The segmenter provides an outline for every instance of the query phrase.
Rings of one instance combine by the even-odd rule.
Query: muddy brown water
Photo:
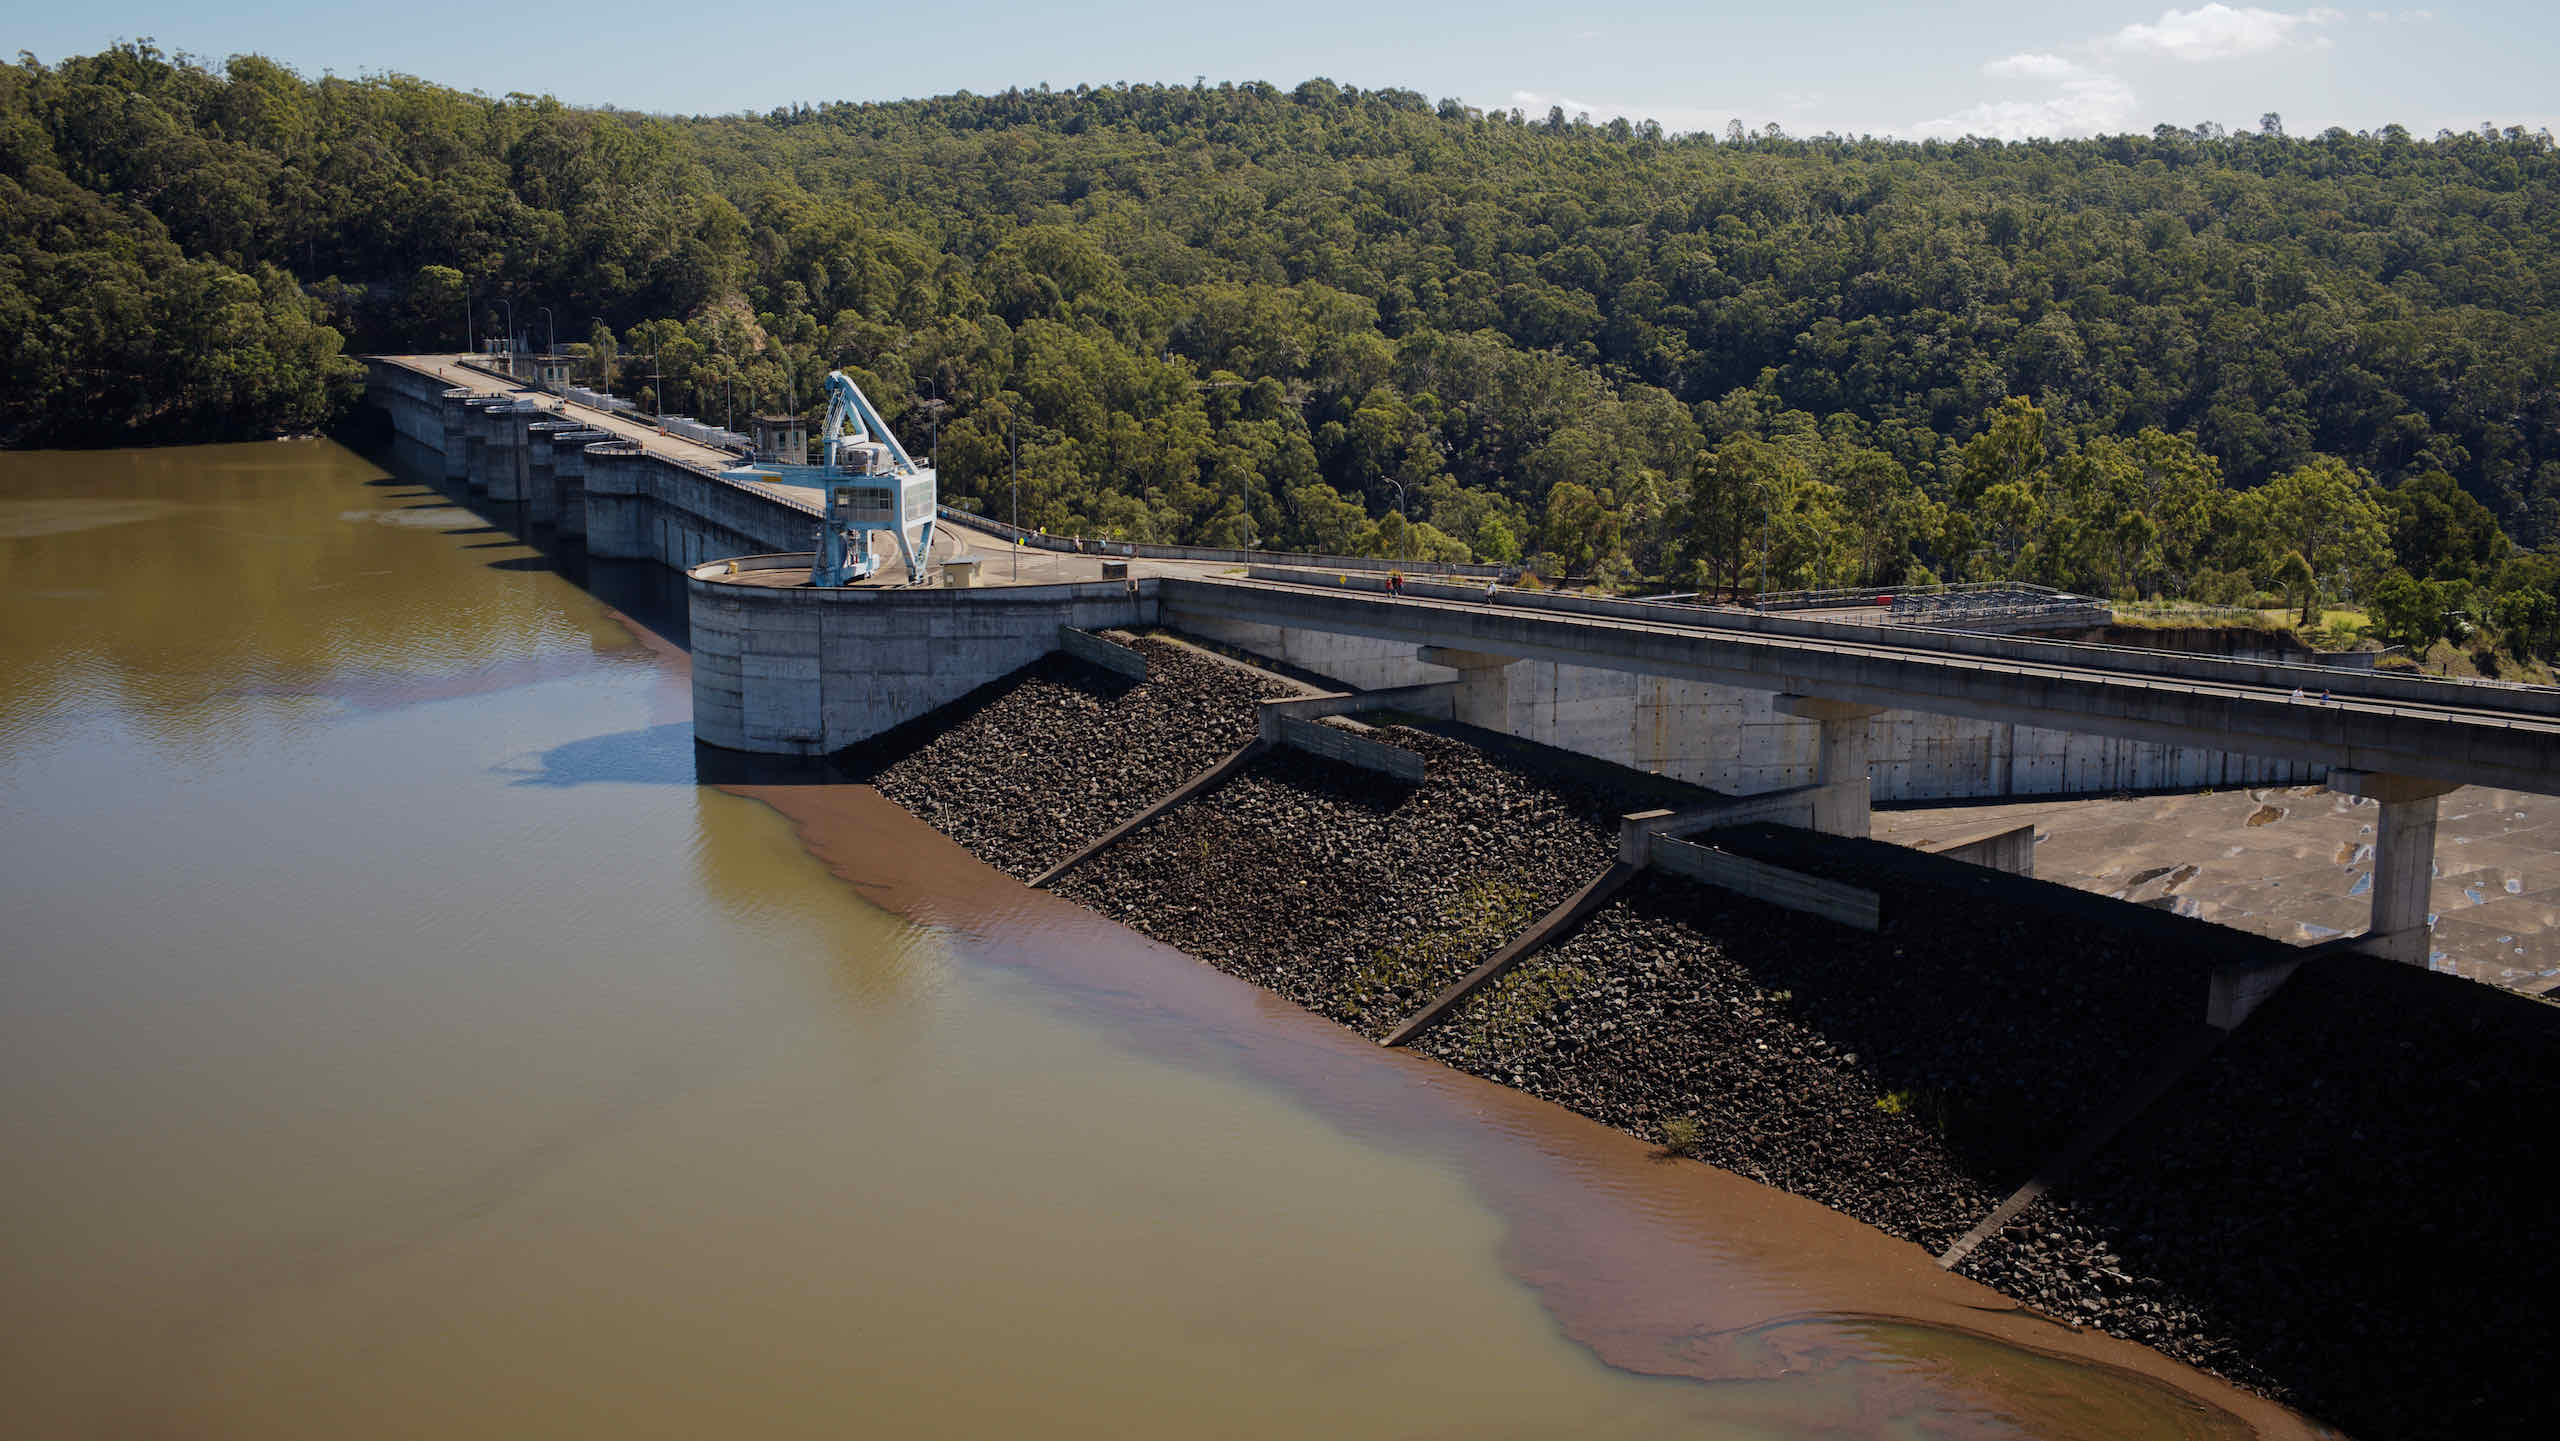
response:
[[[700,784],[679,633],[662,583],[633,569],[560,570],[491,517],[331,443],[0,456],[0,856],[0,1131],[12,1177],[0,1194],[0,1383],[15,1436],[1710,1436],[2186,1437],[2313,1434],[2298,1418],[2134,1347],[2035,1319],[1867,1227],[1342,1030],[985,867],[860,786]]]

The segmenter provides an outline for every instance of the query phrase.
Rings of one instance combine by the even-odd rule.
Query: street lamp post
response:
[[[500,297],[500,303],[506,307],[507,319],[507,366],[509,378],[514,378],[517,374],[515,354],[516,350],[516,329],[513,322],[511,298]]]
[[[1019,580],[1019,561],[1023,543],[1019,521],[1019,466],[1018,423],[1009,409],[1008,414],[1008,430],[1011,455],[1011,469],[1013,548],[1012,579]]]

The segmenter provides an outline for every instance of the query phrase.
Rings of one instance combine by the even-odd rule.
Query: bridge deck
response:
[[[1501,600],[1384,595],[1265,579],[1197,578],[1166,587],[1166,613],[1289,626],[1766,689],[2184,745],[2293,757],[2337,766],[2462,780],[2560,794],[2560,720],[2545,709],[2551,697],[2442,684],[2443,698],[2423,700],[2341,693],[2339,687],[2382,685],[2372,678],[2336,676],[2327,700],[2309,688],[2222,678],[2246,668],[2207,663],[2164,667],[2160,653],[2084,647],[2069,661],[1952,653],[1936,638],[1882,629],[1855,638],[1537,609]]]

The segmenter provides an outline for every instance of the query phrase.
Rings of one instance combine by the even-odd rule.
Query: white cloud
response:
[[[2134,111],[2135,92],[2122,78],[2054,54],[2022,53],[1988,61],[1982,72],[1996,78],[2038,81],[2049,87],[2049,93],[2035,98],[1988,100],[1943,116],[1917,122],[1911,130],[1920,135],[1973,136],[2011,140],[2044,137],[2069,137],[2121,131],[2130,124]]]
[[[2066,58],[2048,53],[2021,53],[1986,62],[1982,67],[1983,73],[1998,77],[2063,78],[2082,73],[2083,67]]]
[[[2215,0],[2194,10],[2166,10],[2156,23],[2127,25],[2103,42],[2108,47],[2129,53],[2159,55],[2182,61],[2210,61],[2262,53],[2309,36],[2309,31],[2343,18],[2340,11],[2321,7],[2293,13],[2254,7],[2233,7]]]

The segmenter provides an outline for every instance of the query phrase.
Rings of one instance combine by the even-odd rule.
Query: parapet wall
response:
[[[948,704],[1058,649],[1061,626],[1087,631],[1153,624],[1158,610],[1155,581],[1120,581],[979,589],[827,588],[761,585],[744,578],[773,569],[806,570],[813,556],[805,552],[707,563],[688,571],[695,735],[704,744],[761,754],[824,755],[856,744]]]

